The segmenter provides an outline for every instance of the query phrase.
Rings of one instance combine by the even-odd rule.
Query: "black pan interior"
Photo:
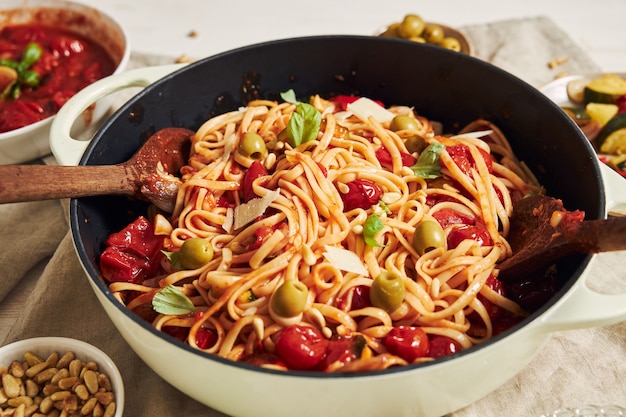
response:
[[[562,198],[567,208],[584,210],[589,218],[602,218],[605,204],[601,176],[592,148],[575,126],[553,103],[536,90],[513,76],[477,59],[432,46],[385,38],[352,36],[324,36],[274,41],[225,53],[194,63],[146,88],[117,112],[96,135],[80,164],[96,165],[117,163],[127,160],[148,136],[162,128],[176,126],[195,129],[210,116],[239,107],[254,97],[278,99],[280,92],[293,88],[300,99],[312,94],[357,94],[381,100],[386,104],[412,105],[420,114],[443,123],[446,131],[453,131],[479,117],[491,120],[505,132],[520,159],[525,161],[551,195]],[[104,291],[106,287],[99,282],[98,258],[108,234],[120,229],[145,210],[144,204],[117,197],[100,197],[71,200],[72,228],[82,262]],[[570,284],[575,281],[590,259],[587,255],[569,258],[564,266]]]

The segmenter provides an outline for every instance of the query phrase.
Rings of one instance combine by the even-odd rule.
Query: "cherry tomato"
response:
[[[459,352],[462,348],[460,344],[454,340],[448,337],[439,335],[433,335],[429,341],[429,349],[428,356],[434,358],[438,358]]]
[[[348,105],[354,102],[360,98],[360,96],[342,95],[340,95],[336,97],[331,100],[335,103],[336,103],[338,112],[339,111],[344,111],[347,109]],[[375,100],[375,102],[381,106],[382,107],[384,107],[383,103]]]
[[[248,169],[244,176],[242,187],[243,197],[244,201],[249,201],[256,197],[253,191],[252,186],[253,183],[257,178],[268,175],[268,173],[264,166],[258,161],[254,161]]]
[[[196,343],[199,348],[204,349],[210,348],[212,346],[217,342],[217,334],[215,330],[209,329],[200,326],[196,333]]]
[[[494,245],[490,235],[484,227],[479,225],[464,225],[462,226],[451,229],[447,237],[447,244],[449,249],[455,249],[464,239],[471,239],[477,241],[480,246],[489,246]]]
[[[295,325],[284,328],[278,335],[276,341],[276,352],[281,359],[285,362],[290,369],[301,370],[308,370],[316,366],[324,358],[328,344],[328,340],[315,328],[308,326],[298,325]]]
[[[448,208],[444,208],[434,213],[433,212],[433,216],[439,223],[443,229],[449,226],[455,224],[459,224],[472,225],[476,222],[475,218],[462,214],[457,211],[453,209]]]
[[[428,353],[429,349],[429,342],[428,337],[424,331],[419,327],[407,326],[399,326],[393,328],[382,340],[383,344],[390,353],[400,357],[408,362],[412,362],[421,357],[425,357]]]
[[[315,368],[321,371],[326,370],[331,365],[338,362],[342,364],[348,363],[359,357],[360,351],[364,345],[364,341],[362,337],[357,338],[350,336],[343,336],[333,340],[329,340],[325,355]]]
[[[378,160],[384,168],[385,167],[390,168],[393,164],[391,155],[388,150],[384,147],[380,147],[375,153]],[[414,165],[418,161],[414,156],[410,154],[405,152],[401,152],[402,165],[410,167]]]
[[[369,295],[370,287],[365,285],[359,285],[350,290],[350,294],[348,297],[347,293],[339,302],[340,308],[344,311],[352,310],[356,310],[371,306]],[[350,305],[347,305],[349,301]]]
[[[486,299],[483,295],[480,294],[476,297],[483,303],[492,322],[497,320],[502,317],[506,310],[499,306]],[[494,291],[502,296],[506,296],[505,288],[503,283],[493,275],[490,275],[485,283],[485,285],[489,287]]]
[[[470,174],[471,168],[475,168],[475,162],[473,157],[467,145],[460,144],[446,147],[446,150],[452,159],[461,170],[466,174]],[[493,161],[490,154],[479,148],[479,150],[483,157],[487,166],[489,172],[492,173],[492,167]]]
[[[382,190],[375,182],[368,179],[357,179],[346,184],[349,188],[348,193],[341,195],[344,205],[344,211],[349,211],[356,208],[369,209],[372,205],[377,204],[382,194]]]

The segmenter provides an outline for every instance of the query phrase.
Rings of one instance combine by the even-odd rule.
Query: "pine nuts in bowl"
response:
[[[55,415],[76,415],[86,416],[121,417],[124,409],[124,388],[120,372],[111,359],[103,352],[91,344],[75,339],[59,337],[39,337],[19,341],[0,347],[0,415],[8,411],[10,415],[50,416]]]

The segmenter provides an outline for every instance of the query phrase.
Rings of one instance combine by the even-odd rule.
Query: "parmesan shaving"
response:
[[[232,229],[234,221],[234,211],[232,208],[228,207],[226,211],[225,220],[222,226],[223,230],[228,233],[230,233]]]
[[[352,103],[348,104],[347,109],[348,110],[360,118],[366,120],[372,117],[380,123],[390,122],[395,116],[395,114],[381,106],[372,100],[365,97],[361,97]]]
[[[235,230],[238,229],[254,220],[265,213],[265,211],[270,205],[280,194],[280,189],[269,191],[264,197],[253,199],[246,203],[237,206],[234,211],[234,226]]]
[[[493,133],[493,130],[483,130],[485,131],[468,132],[456,135],[450,137],[450,139],[454,139],[466,137],[467,138],[472,138],[477,139],[482,137],[487,136]]]
[[[342,271],[351,272],[361,275],[367,276],[369,275],[367,270],[357,255],[351,251],[342,248],[326,245],[325,248],[324,257],[334,266]]]

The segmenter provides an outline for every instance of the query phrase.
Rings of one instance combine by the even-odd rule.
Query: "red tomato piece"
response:
[[[378,160],[384,168],[385,167],[390,168],[393,164],[391,155],[386,148],[381,146],[375,153]],[[405,152],[401,152],[402,165],[410,167],[414,165],[418,161],[414,156],[410,154]]]
[[[372,205],[377,204],[382,194],[382,190],[374,181],[367,179],[357,179],[346,184],[349,189],[348,193],[341,195],[344,205],[344,211],[349,211],[356,208],[369,209]]]
[[[448,208],[444,208],[433,213],[433,217],[440,223],[441,227],[445,229],[447,227],[454,224],[459,224],[472,225],[476,223],[475,218],[462,214],[457,211],[453,209]]]
[[[621,113],[626,112],[626,94],[620,96],[616,99],[616,103],[618,107],[618,113]]]
[[[468,146],[461,144],[446,147],[446,150],[457,166],[466,174],[470,174],[471,168],[475,168],[475,162]],[[490,154],[479,148],[480,153],[481,153],[489,171],[491,174],[492,170],[493,161]]]
[[[506,310],[499,306],[486,299],[482,294],[478,294],[477,298],[483,303],[492,322],[497,320],[502,317]],[[489,287],[494,291],[500,295],[506,296],[506,291],[503,283],[493,275],[490,275],[485,283],[485,285]]]
[[[335,97],[330,101],[335,102],[337,107],[338,111],[344,111],[347,109],[348,105],[354,102],[360,98],[362,98],[360,96],[344,95],[340,95]],[[382,107],[384,107],[384,105],[381,101],[373,100]]]
[[[262,226],[256,229],[254,233],[255,240],[249,247],[250,250],[258,249],[268,237],[272,235],[273,232],[277,229],[279,225],[273,226]]]
[[[218,338],[215,330],[209,329],[200,326],[196,333],[196,343],[199,348],[204,349],[210,348],[212,346],[216,343]]]
[[[358,350],[355,344],[354,338],[350,336],[343,337],[340,337],[336,339],[328,341],[328,344],[325,355],[321,361],[316,365],[316,369],[323,371],[333,364],[338,362],[342,364],[345,364],[350,362],[358,357]]]
[[[124,248],[129,252],[134,253],[140,256],[151,257],[160,251],[164,238],[154,235],[152,224],[143,216],[139,216],[137,219],[128,225],[121,231],[110,235],[105,242],[107,246],[116,246]]]
[[[50,40],[50,48],[53,53],[57,56],[64,57],[68,57],[75,54],[79,54],[83,52],[86,48],[85,43],[78,39],[67,36],[59,36]]]
[[[411,363],[418,358],[427,356],[429,349],[429,339],[425,332],[420,327],[406,326],[399,326],[394,328],[383,338],[382,342],[389,352]]]
[[[328,340],[315,328],[308,326],[298,325],[294,325],[284,328],[278,335],[276,339],[276,352],[281,359],[287,364],[288,368],[296,370],[308,370],[313,368],[322,360],[325,355],[328,344]]]
[[[365,285],[359,285],[350,290],[349,295],[344,296],[339,302],[340,308],[344,311],[352,310],[356,310],[371,306],[370,296],[369,298],[370,287]],[[346,304],[350,303],[350,305]]]
[[[477,225],[465,225],[451,229],[447,237],[447,244],[449,249],[455,249],[464,239],[471,239],[477,241],[480,246],[489,246],[494,245],[490,235],[484,227],[476,224]]]
[[[151,269],[147,259],[136,254],[126,251],[122,247],[112,246],[106,248],[103,252],[100,258],[100,269],[105,279],[109,282],[123,282],[140,283],[148,277],[147,271]]]
[[[434,335],[430,337],[429,344],[429,349],[428,356],[434,358],[438,358],[460,352],[462,348],[460,344],[454,340],[448,337],[439,335]]]
[[[252,187],[253,183],[257,178],[268,175],[268,173],[264,166],[258,161],[254,161],[248,169],[245,174],[243,180],[242,188],[243,198],[245,202],[249,201],[256,197],[255,193],[253,191]]]

